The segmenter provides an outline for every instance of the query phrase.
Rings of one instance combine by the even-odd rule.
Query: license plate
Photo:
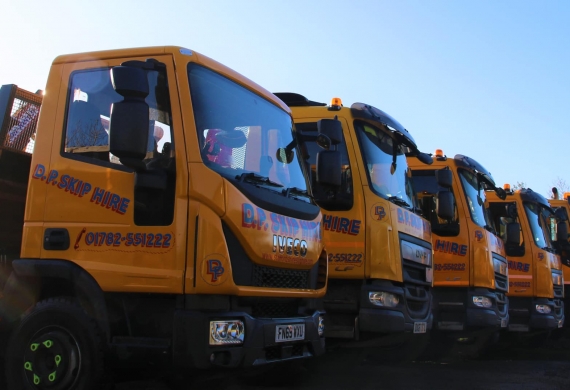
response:
[[[277,325],[276,328],[275,338],[275,342],[283,342],[299,340],[304,340],[305,332],[305,324],[294,324],[290,325]]]
[[[414,322],[414,328],[413,333],[426,333],[427,327],[427,322]]]
[[[508,321],[505,317],[504,319],[501,319],[501,328],[506,328],[508,325]]]

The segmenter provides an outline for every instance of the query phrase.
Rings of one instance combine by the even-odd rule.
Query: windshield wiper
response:
[[[312,200],[314,199],[312,195],[306,190],[301,189],[296,187],[290,187],[285,189],[281,192],[287,197],[291,195],[299,195],[304,196],[311,199]]]
[[[406,208],[410,209],[411,207],[406,201],[396,196],[392,196],[388,197],[388,200],[400,206],[406,207]]]
[[[269,186],[278,187],[282,187],[284,186],[280,184],[272,181],[267,177],[262,176],[252,172],[248,172],[250,173],[243,173],[241,174],[236,176],[235,178],[241,182],[248,182],[256,184],[261,184]]]

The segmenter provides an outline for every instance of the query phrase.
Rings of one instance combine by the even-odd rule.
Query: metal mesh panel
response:
[[[235,169],[244,169],[245,165],[245,159],[246,147],[247,143],[245,145],[239,148],[234,148],[232,151],[232,160],[231,167]],[[245,127],[236,127],[235,130],[242,131],[247,138],[249,134],[249,126]]]
[[[304,289],[309,288],[309,271],[303,270],[291,270],[287,269],[266,267],[254,265],[253,274],[253,286],[262,287],[285,288],[295,288]]]
[[[10,117],[7,127],[6,137],[4,141],[4,146],[29,153],[32,153],[33,149],[38,118],[42,100],[42,96],[38,94],[34,94],[24,90],[18,89],[15,96],[11,110]]]

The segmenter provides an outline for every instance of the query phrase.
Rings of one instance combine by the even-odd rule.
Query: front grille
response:
[[[427,316],[431,306],[431,294],[428,287],[409,284],[404,284],[405,297],[405,301],[410,317],[414,319],[423,319]]]
[[[496,296],[496,300],[497,306],[499,313],[504,314],[506,314],[507,303],[507,299],[505,295],[506,294],[498,293],[497,291]]]
[[[564,313],[564,305],[563,301],[559,299],[555,299],[554,301],[556,317],[559,318],[561,318]]]
[[[500,291],[507,292],[508,290],[508,276],[495,272],[495,281],[496,289]]]
[[[425,265],[405,260],[403,260],[403,276],[404,282],[410,282],[417,285],[431,286],[431,282],[426,282],[426,272],[427,268]]]
[[[281,360],[286,358],[295,357],[302,357],[304,353],[304,344],[294,344],[291,346],[291,353],[286,353],[287,356],[283,356],[283,346],[280,345],[266,348],[265,351],[265,356],[267,361],[274,361]]]
[[[554,297],[557,298],[563,298],[564,290],[564,289],[563,285],[554,285]]]
[[[421,264],[404,260],[403,263],[404,281],[405,301],[409,314],[412,319],[425,319],[431,306],[431,283],[426,281],[426,273],[427,267]]]
[[[253,317],[258,318],[288,318],[295,317],[299,316],[298,309],[298,305],[295,301],[289,302],[280,302],[272,300],[267,302],[257,302],[252,305],[252,313]]]
[[[280,268],[267,267],[254,264],[253,267],[253,281],[252,285],[258,287],[285,288],[289,288],[306,289],[310,288],[309,283],[309,270],[292,270]]]

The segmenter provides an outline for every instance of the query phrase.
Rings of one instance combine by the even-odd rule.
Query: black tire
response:
[[[95,323],[78,305],[68,298],[50,298],[38,303],[23,316],[19,325],[13,332],[9,341],[5,365],[8,390],[43,389],[57,390],[76,389],[80,390],[100,389],[100,382],[103,375],[103,352],[100,332]]]

